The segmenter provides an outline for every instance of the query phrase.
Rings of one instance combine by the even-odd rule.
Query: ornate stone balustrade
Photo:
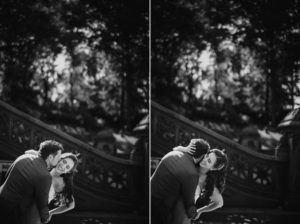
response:
[[[287,162],[285,158],[280,158],[273,156],[262,154],[251,150],[229,139],[201,126],[174,112],[152,101],[151,108],[151,125],[152,155],[162,155],[171,150],[174,146],[181,145],[186,146],[192,138],[204,138],[214,147],[226,150],[230,161],[228,169],[227,183],[232,187],[248,194],[281,201],[284,194],[285,174],[287,174]]]
[[[55,129],[36,119],[12,107],[5,103],[0,101],[0,156],[4,154],[10,156],[10,159],[15,158],[20,155],[26,150],[32,148],[37,147],[40,142],[47,139],[52,139],[62,143],[66,151],[79,153],[80,163],[78,167],[78,172],[75,176],[75,187],[82,192],[87,192],[97,197],[105,198],[105,202],[102,206],[108,208],[129,209],[127,208],[139,206],[140,200],[147,200],[142,197],[143,186],[145,183],[144,168],[142,163],[114,157],[104,153],[60,131]],[[91,202],[93,199],[85,198]]]

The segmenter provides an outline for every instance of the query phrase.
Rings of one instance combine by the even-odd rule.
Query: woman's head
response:
[[[62,156],[61,157],[55,168],[56,172],[60,174],[72,173],[77,168],[78,162],[77,156],[71,153],[64,153],[60,155]]]
[[[59,200],[59,196],[63,195],[63,200],[66,205],[69,206],[69,205],[73,199],[73,185],[74,171],[76,170],[78,163],[78,159],[76,155],[71,153],[63,153],[60,160],[55,168],[57,173],[59,173],[62,178],[63,178],[65,185],[62,191],[57,196],[56,200]]]
[[[199,202],[197,206],[201,207],[205,205],[209,204],[211,196],[215,187],[219,190],[220,194],[221,193],[225,190],[226,175],[228,163],[228,158],[226,154],[222,151],[218,149],[213,149],[208,152],[200,163],[200,169],[203,168],[207,169],[207,175],[205,187],[204,187],[202,196],[200,198]]]
[[[228,162],[227,155],[222,151],[218,149],[211,149],[204,157],[200,163],[200,167],[204,168],[210,171],[216,171],[221,170],[226,167]]]

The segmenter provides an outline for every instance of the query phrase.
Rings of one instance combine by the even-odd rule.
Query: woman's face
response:
[[[206,169],[211,170],[213,169],[216,162],[216,158],[217,160],[215,153],[213,152],[209,152],[211,153],[206,154],[200,163],[200,165],[201,167]]]
[[[58,163],[55,169],[56,169],[57,173],[58,173],[62,174],[67,173],[73,168],[75,164],[73,160],[70,158],[62,158]]]

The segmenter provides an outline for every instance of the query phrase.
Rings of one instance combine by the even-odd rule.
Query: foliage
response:
[[[89,1],[75,0],[49,1],[33,0],[25,2],[14,0],[0,2],[0,30],[1,34],[0,41],[0,74],[2,82],[1,98],[26,112],[31,113],[36,110],[43,114],[44,119],[49,119],[58,109],[62,113],[70,113],[70,117],[74,112],[83,113],[95,120],[89,125],[95,125],[98,118],[104,118],[118,125],[131,128],[148,109],[148,1]]]
[[[289,109],[295,105],[295,100],[299,93],[297,72],[299,71],[299,33],[299,1],[291,0],[285,2],[237,0],[197,1],[188,0],[166,1],[154,1],[152,3],[152,25],[153,29],[152,93],[153,99],[167,106],[182,112],[189,116],[195,116],[205,108],[210,108],[219,112],[219,116],[228,119],[224,114],[230,100],[232,110],[235,114],[236,120],[242,119],[243,114],[249,116],[251,121],[262,122],[262,124],[275,126]]]

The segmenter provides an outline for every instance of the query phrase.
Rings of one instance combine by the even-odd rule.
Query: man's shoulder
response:
[[[39,159],[37,155],[27,154],[23,154],[21,155],[14,161],[19,162],[32,161],[37,160]]]
[[[17,158],[35,158],[40,157],[36,154],[25,153],[21,155]]]
[[[162,159],[161,161],[164,163],[168,163],[174,161],[172,162],[181,163],[190,163],[188,162],[193,160],[192,159],[190,155],[188,153],[180,151],[171,151],[165,155]]]
[[[186,153],[185,152],[174,150],[169,152],[165,155],[168,156],[182,156]]]
[[[175,150],[166,154],[164,158],[162,159],[166,160],[176,162],[181,168],[182,169],[188,168],[192,170],[190,171],[194,171],[195,169],[195,164],[191,155],[187,152],[179,151]]]
[[[28,154],[24,154],[20,156],[15,160],[15,164],[18,166],[25,166],[32,167],[32,169],[35,169],[40,173],[46,172],[49,173],[45,164],[45,162],[41,157],[37,155]]]
[[[182,158],[182,159],[190,157],[190,156],[187,152],[174,150],[169,152],[162,158]]]

